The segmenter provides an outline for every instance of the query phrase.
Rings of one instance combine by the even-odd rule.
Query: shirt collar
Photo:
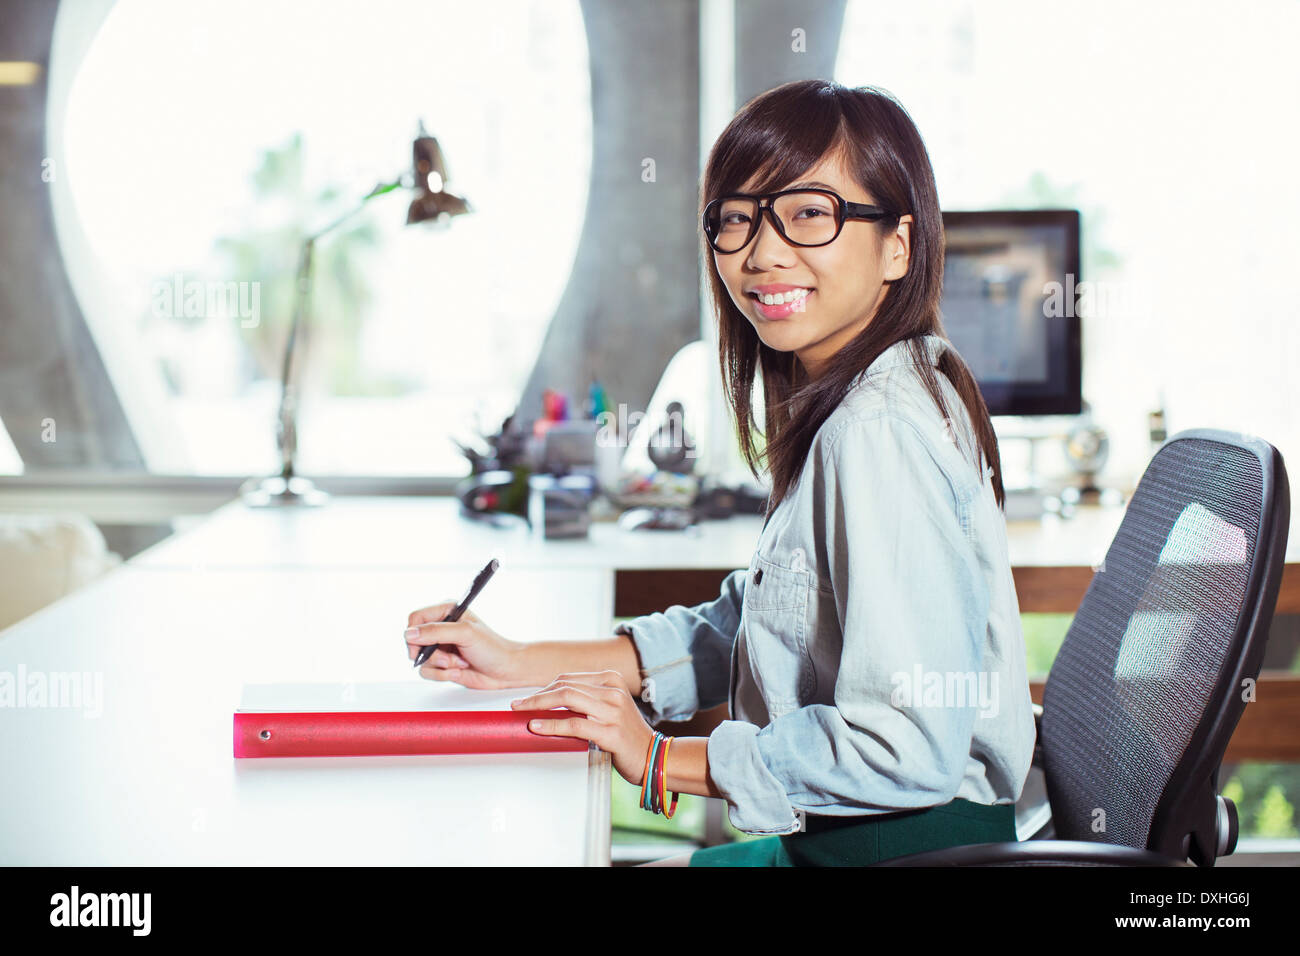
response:
[[[884,350],[857,379],[872,376],[898,366],[916,364],[907,338],[894,343]],[[937,367],[940,357],[947,347],[945,340],[931,333],[925,333],[920,336],[930,365]]]

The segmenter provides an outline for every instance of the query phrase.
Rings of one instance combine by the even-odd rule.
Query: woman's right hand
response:
[[[535,683],[524,670],[524,644],[509,640],[493,630],[472,611],[467,610],[457,622],[447,622],[443,620],[456,605],[457,601],[447,601],[414,611],[408,616],[408,629],[404,635],[410,660],[414,660],[427,644],[442,644],[444,648],[434,652],[420,668],[420,675],[427,679],[452,681],[472,689],[495,689],[530,686]]]

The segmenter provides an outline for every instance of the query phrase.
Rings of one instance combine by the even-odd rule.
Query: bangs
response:
[[[828,156],[837,155],[847,160],[848,142],[843,111],[834,96],[804,96],[784,97],[764,103],[760,109],[742,110],[715,145],[716,162],[712,164],[715,174],[707,184],[708,195],[702,197],[704,203],[718,196],[742,191],[742,186],[752,178],[756,180],[749,192],[762,193],[774,191],[797,179]]]

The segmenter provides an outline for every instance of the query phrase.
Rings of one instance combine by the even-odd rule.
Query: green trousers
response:
[[[691,855],[690,866],[862,866],[899,856],[959,845],[992,842],[1014,842],[1016,838],[1014,804],[986,805],[955,798],[950,803],[930,808],[878,815],[819,832],[771,836],[697,850]]]

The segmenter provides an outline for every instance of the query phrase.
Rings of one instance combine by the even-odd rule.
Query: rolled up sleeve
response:
[[[638,617],[619,625],[614,633],[629,635],[635,647],[641,664],[642,687],[639,707],[650,722],[687,720],[697,712],[725,703],[729,698],[730,660],[738,629],[747,569],[732,572],[723,580],[718,599],[692,607],[675,605],[664,611]]]
[[[843,641],[832,704],[810,704],[775,718],[766,727],[729,719],[714,730],[708,745],[710,775],[729,803],[732,824],[749,833],[787,833],[797,829],[796,811],[842,815],[886,812],[944,804],[954,797],[966,772],[975,717],[982,707],[979,684],[989,600],[978,559],[965,531],[966,502],[939,462],[940,448],[907,421],[889,416],[851,421],[811,448],[808,464],[818,502],[813,509],[825,549]]]

